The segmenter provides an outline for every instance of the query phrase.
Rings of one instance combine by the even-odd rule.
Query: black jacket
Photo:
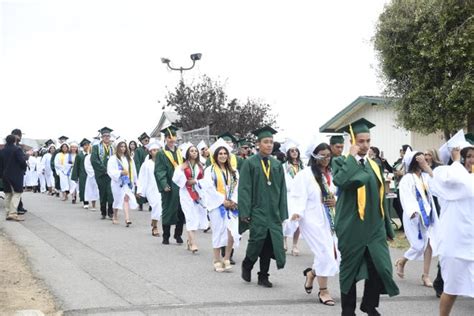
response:
[[[12,186],[15,192],[23,192],[24,175],[27,167],[27,165],[23,151],[18,147],[14,145],[10,145],[6,144],[4,149],[0,151],[0,175],[3,181],[4,187]]]

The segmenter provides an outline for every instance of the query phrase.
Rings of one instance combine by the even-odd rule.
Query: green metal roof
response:
[[[386,105],[384,106],[392,105],[392,99],[378,96],[360,96],[333,117],[327,122],[319,128],[319,132],[324,133],[333,133],[341,126],[333,126],[337,121],[343,118],[351,113],[356,111],[356,110],[364,105],[373,105],[371,106],[380,105]]]

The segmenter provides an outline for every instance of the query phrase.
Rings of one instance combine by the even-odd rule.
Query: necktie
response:
[[[362,157],[359,161],[361,165],[361,166],[365,166],[365,161]]]
[[[268,157],[263,157],[262,159],[264,163],[265,167],[268,167]]]

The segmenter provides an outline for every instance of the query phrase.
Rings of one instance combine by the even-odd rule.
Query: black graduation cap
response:
[[[44,143],[45,147],[47,147],[55,143],[54,142],[52,139],[48,139],[45,143],[45,145]]]
[[[361,118],[347,125],[342,127],[335,131],[340,133],[345,132],[352,134],[351,131],[351,127],[353,132],[354,136],[360,133],[370,133],[370,129],[374,127],[376,125],[371,122],[365,119],[366,118]]]
[[[142,141],[143,139],[150,138],[147,134],[146,132],[142,133],[138,138],[139,141]]]
[[[177,136],[177,130],[179,130],[180,129],[173,125],[169,125],[169,126],[161,130],[161,134],[162,132],[165,136],[166,137]]]
[[[88,139],[84,138],[80,143],[80,145],[81,147],[87,144],[90,144],[91,143]]]
[[[273,134],[276,134],[277,132],[276,130],[269,126],[265,126],[252,132],[256,137],[257,135],[257,139],[260,140],[264,138],[271,137],[273,137]]]
[[[225,133],[219,135],[218,138],[221,138],[226,141],[232,141],[232,143],[237,143],[237,139],[230,133],[229,132],[225,132]]]
[[[338,144],[344,144],[344,137],[341,135],[332,135],[330,138],[330,143],[331,145]]]
[[[110,134],[113,130],[113,129],[106,127],[104,127],[99,130],[98,131],[102,136],[107,134],[111,135]]]
[[[60,136],[58,139],[62,141],[67,141],[69,138],[66,136]]]

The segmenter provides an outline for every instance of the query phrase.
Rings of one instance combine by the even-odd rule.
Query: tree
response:
[[[386,84],[386,95],[397,98],[395,104],[398,123],[406,129],[428,134],[442,130],[447,140],[453,131],[466,126],[474,130],[474,112],[473,99],[474,75],[473,71],[474,61],[474,36],[474,0],[395,0],[387,6],[379,18],[374,43],[380,64],[383,78]]]
[[[177,112],[181,118],[175,123],[185,131],[203,127],[209,125],[211,135],[218,135],[227,131],[231,133],[246,136],[252,131],[268,124],[269,125],[275,126],[276,118],[271,112],[271,105],[257,100],[249,99],[243,103],[235,98],[229,98],[225,91],[225,87],[220,81],[214,81],[208,76],[204,75],[197,81],[187,85],[181,80],[173,91],[169,91],[166,97],[166,105]]]

